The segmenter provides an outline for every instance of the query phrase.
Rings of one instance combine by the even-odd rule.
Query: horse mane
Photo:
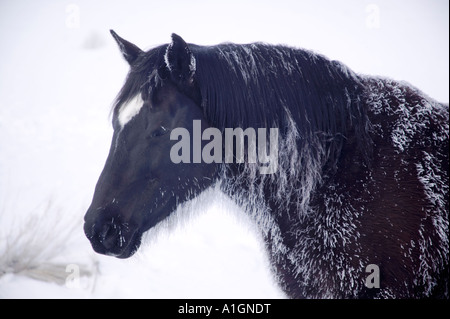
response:
[[[340,155],[342,147],[351,130],[356,137],[358,144],[369,159],[372,145],[368,133],[368,120],[359,97],[362,91],[362,85],[357,75],[338,61],[331,61],[324,57],[309,51],[282,46],[276,46],[258,43],[240,45],[228,43],[207,47],[191,45],[191,49],[197,61],[195,77],[202,99],[201,103],[205,116],[212,125],[221,129],[228,127],[278,127],[282,138],[286,136],[290,122],[294,121],[299,137],[299,143],[309,144],[318,138],[327,146],[327,160],[331,167],[335,167]]]

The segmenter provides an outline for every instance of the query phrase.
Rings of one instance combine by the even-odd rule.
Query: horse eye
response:
[[[160,126],[160,127],[153,131],[151,135],[152,138],[155,137],[161,136],[167,133],[168,131],[169,130],[164,127],[165,126]]]

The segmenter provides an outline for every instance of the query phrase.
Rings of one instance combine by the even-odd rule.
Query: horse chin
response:
[[[112,257],[113,256],[120,259],[124,259],[128,258],[132,256],[136,253],[140,246],[141,245],[142,233],[138,231],[136,231],[132,236],[129,241],[129,243],[122,251],[117,254],[112,254]]]

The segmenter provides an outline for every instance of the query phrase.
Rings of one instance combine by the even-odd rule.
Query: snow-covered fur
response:
[[[370,136],[373,142],[372,159],[367,163],[355,144],[354,137],[349,137],[343,148],[336,172],[324,175],[321,161],[312,155],[324,152],[318,141],[314,147],[295,148],[300,138],[295,122],[290,119],[286,136],[281,142],[279,157],[280,169],[277,174],[266,176],[258,175],[257,168],[248,164],[239,177],[234,179],[227,177],[222,180],[224,190],[239,202],[259,225],[265,238],[275,273],[281,286],[290,298],[421,298],[426,297],[449,298],[449,263],[448,150],[448,106],[436,102],[408,84],[382,78],[360,77],[365,88],[360,97],[369,116]],[[367,288],[365,282],[370,273],[365,268],[373,263],[380,268],[380,288]],[[312,152],[316,147],[320,152]]]

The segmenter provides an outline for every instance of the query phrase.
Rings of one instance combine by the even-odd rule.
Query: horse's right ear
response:
[[[193,83],[193,79],[196,69],[196,60],[188,45],[181,37],[174,33],[172,35],[172,41],[167,47],[166,52],[164,58],[166,66],[170,73],[172,78],[176,83],[181,84],[185,84],[190,85]]]
[[[132,43],[125,40],[119,36],[118,37],[117,33],[112,30],[110,30],[110,32],[113,37],[116,41],[119,46],[120,50],[124,57],[127,62],[131,65],[143,51],[138,47]]]

